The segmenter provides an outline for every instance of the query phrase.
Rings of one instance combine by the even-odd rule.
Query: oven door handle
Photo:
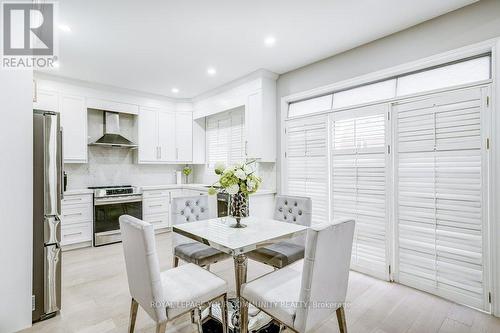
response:
[[[127,203],[142,202],[142,198],[132,198],[130,199],[111,200],[95,200],[94,205],[97,206],[114,204]]]

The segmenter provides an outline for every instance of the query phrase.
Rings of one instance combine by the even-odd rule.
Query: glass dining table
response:
[[[256,249],[296,237],[306,232],[307,227],[291,223],[287,223],[271,219],[256,217],[249,217],[242,219],[242,223],[246,224],[247,228],[233,228],[229,225],[235,224],[235,219],[231,217],[224,217],[219,218],[180,224],[173,226],[173,231],[179,234],[205,244],[232,256],[234,260],[237,303],[236,313],[238,320],[234,328],[234,332],[244,333],[248,333],[248,307],[239,307],[241,303],[241,286],[247,281],[247,268],[248,258],[245,254]]]

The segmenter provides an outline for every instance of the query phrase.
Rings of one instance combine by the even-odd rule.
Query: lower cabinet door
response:
[[[85,222],[87,223],[73,224],[66,226],[62,225],[61,232],[61,244],[62,246],[80,243],[90,241],[92,240],[92,227],[91,222]]]
[[[145,200],[143,200],[143,215],[145,216],[163,214],[168,214],[169,210],[169,202],[168,198],[164,198],[160,197],[161,198],[152,198]]]
[[[144,217],[144,221],[151,223],[154,227],[156,229],[166,228],[170,226],[169,219],[169,214],[157,214],[155,215],[147,215]]]

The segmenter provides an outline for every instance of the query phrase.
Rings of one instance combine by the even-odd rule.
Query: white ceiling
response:
[[[161,1],[117,0],[59,0],[59,23],[71,27],[71,32],[60,31],[60,68],[52,72],[57,75],[130,89],[173,97],[188,98],[193,97],[261,68],[280,74],[382,37],[472,3],[477,0],[316,0],[255,0],[251,1],[233,0],[165,0]],[[274,47],[266,47],[263,40],[272,34],[276,40]],[[214,76],[207,75],[207,69],[211,65],[218,71]],[[171,93],[173,87],[180,89],[178,94]]]

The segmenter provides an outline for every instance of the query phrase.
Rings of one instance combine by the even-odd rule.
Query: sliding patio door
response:
[[[338,112],[331,115],[332,142],[331,147],[332,215],[334,219],[345,218],[353,218],[356,222],[352,253],[351,268],[363,272],[385,279],[389,279],[390,245],[389,203],[390,173],[389,153],[390,131],[388,116],[388,103]]]
[[[487,88],[472,88],[427,96],[412,100],[395,103],[392,110],[395,120],[395,229],[397,270],[395,278],[398,282],[442,296],[451,300],[485,310],[489,310],[488,297],[489,288],[487,248],[488,162],[486,142],[489,114],[486,104]]]
[[[286,169],[283,171],[286,173],[285,194],[310,197],[312,200],[313,209],[312,214],[312,223],[316,224],[325,222],[329,220],[329,186],[328,163],[328,116],[318,116],[305,119],[300,119],[287,121],[286,128]]]

